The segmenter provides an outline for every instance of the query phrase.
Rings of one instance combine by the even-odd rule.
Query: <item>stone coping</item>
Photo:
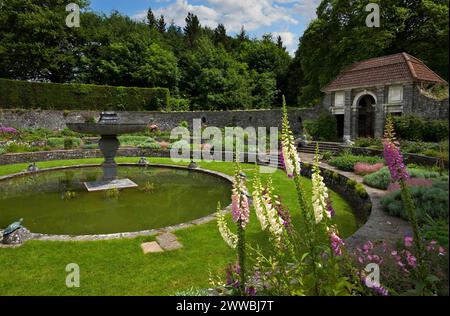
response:
[[[85,241],[106,240],[128,238],[133,238],[143,236],[154,236],[163,233],[172,232],[208,223],[216,220],[217,212],[207,216],[184,223],[161,228],[134,232],[129,232],[109,234],[87,235],[81,235],[77,236],[71,235],[58,235],[34,233],[31,234],[33,240],[62,241]],[[0,181],[21,177],[33,174],[45,173],[55,171],[76,169],[85,168],[100,167],[100,164],[86,164],[82,165],[66,166],[42,169],[36,172],[22,172],[0,177]],[[199,168],[193,169],[183,166],[147,163],[146,167],[153,167],[177,169],[202,173],[207,174],[221,178],[230,182],[234,181],[232,177],[222,173],[215,171]],[[127,163],[121,163],[117,166],[140,167],[145,167],[139,164]],[[232,209],[230,204],[229,206],[222,210],[222,212],[228,212]]]

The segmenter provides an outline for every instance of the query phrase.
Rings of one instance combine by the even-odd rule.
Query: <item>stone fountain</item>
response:
[[[120,119],[117,113],[113,112],[102,112],[98,122],[88,122],[90,121],[72,123],[66,122],[67,127],[71,130],[82,134],[101,135],[99,143],[99,147],[105,159],[102,165],[103,169],[103,176],[101,181],[91,182],[84,183],[89,192],[99,191],[113,189],[119,189],[136,187],[139,186],[129,179],[117,179],[117,165],[115,161],[115,157],[120,145],[117,135],[135,133],[145,131],[147,123],[131,122],[125,122]]]

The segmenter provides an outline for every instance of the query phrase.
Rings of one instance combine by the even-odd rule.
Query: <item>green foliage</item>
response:
[[[174,112],[185,112],[190,110],[190,100],[186,99],[176,98],[171,98],[170,101],[170,110]]]
[[[322,113],[317,120],[308,120],[304,122],[304,127],[310,136],[311,135],[315,140],[324,141],[335,141],[337,138],[337,121],[335,116],[328,113]]]
[[[439,142],[448,139],[449,135],[449,120],[429,120],[421,118],[416,116],[409,115],[405,116],[394,117],[394,126],[396,134],[399,138],[403,140],[416,141],[435,142]]]
[[[90,85],[70,84],[40,83],[0,79],[0,103],[2,108],[46,109],[51,110],[62,110],[66,109],[77,110],[117,110],[140,111],[165,110],[169,105],[169,90],[162,88],[132,88]]]
[[[431,241],[436,240],[439,244],[445,246],[448,250],[449,242],[449,225],[448,221],[440,219],[435,220],[429,216],[426,216],[424,224],[422,228],[422,234],[424,238]]]
[[[448,222],[449,214],[449,194],[448,181],[439,181],[441,182],[436,182],[430,187],[410,187],[411,194],[415,203],[419,224],[425,223],[428,215],[433,219],[438,220],[440,219]],[[382,199],[381,202],[385,211],[391,215],[400,217],[407,220],[408,219],[402,199],[400,190],[389,194]]]
[[[28,152],[32,149],[30,145],[26,143],[11,142],[4,146],[3,147],[3,151],[6,153],[15,153]]]
[[[356,147],[369,148],[378,149],[383,148],[382,140],[379,138],[359,138],[354,141],[354,146]]]
[[[368,196],[368,194],[363,184],[359,183],[358,182],[355,186],[355,192],[362,198],[367,198]]]
[[[47,139],[47,145],[52,148],[55,149],[71,149],[75,147],[79,147],[81,144],[81,140],[80,138],[70,137],[51,137]]]
[[[145,62],[138,70],[136,75],[146,86],[155,87],[167,87],[172,90],[177,87],[180,76],[179,70],[177,64],[177,59],[172,52],[162,48],[159,44],[154,43],[146,50],[144,58]]]
[[[334,155],[334,153],[330,151],[324,151],[326,152],[322,153],[322,158],[324,161],[328,161],[331,160]]]
[[[379,157],[361,156],[345,153],[340,156],[333,158],[329,163],[340,170],[345,171],[354,171],[354,167],[356,163],[360,162],[363,163],[374,164],[379,163],[384,161]]]

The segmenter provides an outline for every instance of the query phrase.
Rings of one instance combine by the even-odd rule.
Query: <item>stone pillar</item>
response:
[[[382,86],[381,87],[377,87],[376,93],[377,99],[377,103],[375,109],[375,118],[374,131],[374,135],[377,139],[383,137],[384,131],[385,118],[386,114],[385,111],[386,97],[385,88],[386,87]]]
[[[406,114],[414,114],[415,108],[414,99],[416,98],[414,97],[415,91],[414,86],[412,83],[408,83],[403,86],[403,113]]]
[[[358,138],[359,134],[358,130],[359,128],[359,110],[358,105],[353,106],[352,104],[351,111],[351,117],[352,123],[351,136],[353,140],[357,138]]]
[[[351,90],[347,90],[346,92],[345,90],[345,100],[344,121],[344,134],[343,138],[344,142],[350,142],[352,138],[352,108],[351,110],[352,105]]]

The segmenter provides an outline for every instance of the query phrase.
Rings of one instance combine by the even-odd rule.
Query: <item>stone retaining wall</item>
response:
[[[281,128],[281,121],[282,113],[280,108],[273,110],[222,111],[214,112],[205,111],[191,112],[119,112],[120,117],[126,120],[132,120],[151,124],[155,124],[162,130],[170,130],[178,126],[182,122],[186,121],[191,127],[193,119],[200,119],[204,125],[222,128],[229,126],[239,126],[244,128],[252,126],[255,127],[277,127]],[[66,126],[65,122],[75,116],[84,117],[99,117],[99,112],[79,111],[47,111],[15,109],[10,110],[4,109],[0,111],[0,125],[17,128],[44,128],[54,130],[63,130]],[[295,132],[299,132],[302,129],[304,121],[314,119],[323,111],[320,107],[311,109],[293,109],[289,110],[289,115],[292,127]]]
[[[81,149],[77,150],[62,150],[52,151],[36,152],[24,153],[6,154],[0,155],[0,165],[23,163],[41,162],[45,161],[60,160],[87,159],[92,158],[102,158],[103,156],[99,150],[84,150]],[[170,157],[170,151],[159,151],[150,149],[138,148],[120,148],[116,156],[129,157]]]
[[[331,189],[340,195],[349,203],[352,208],[358,224],[361,226],[367,222],[372,210],[372,203],[370,197],[365,190],[359,193],[356,189],[357,182],[350,179],[345,176],[326,168],[321,167],[321,174],[324,179],[324,183]],[[302,175],[311,179],[312,171],[311,165],[303,164],[301,171]]]

